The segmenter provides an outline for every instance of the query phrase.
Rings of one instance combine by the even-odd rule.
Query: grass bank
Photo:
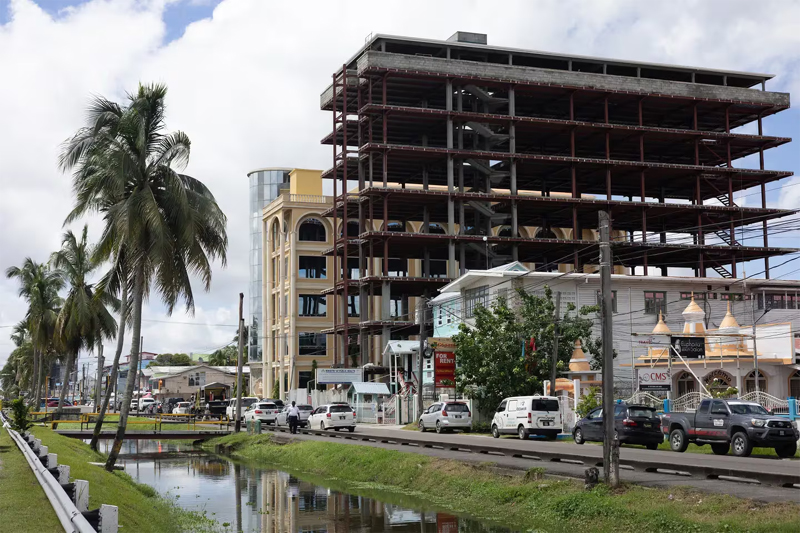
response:
[[[24,533],[35,533],[63,532],[63,529],[44,492],[36,479],[25,458],[8,433],[0,427],[0,530],[4,531]]]
[[[637,486],[627,486],[613,492],[602,486],[587,492],[578,481],[541,478],[541,469],[532,469],[526,477],[497,474],[490,464],[476,465],[390,450],[316,441],[302,441],[284,445],[273,443],[270,435],[251,436],[239,434],[211,440],[205,445],[210,449],[219,444],[227,447],[234,457],[328,479],[358,492],[359,486],[420,497],[440,508],[500,523],[516,529],[554,532],[584,530],[615,532],[703,532],[741,531],[771,533],[800,531],[800,504],[763,504],[721,495],[703,494],[686,488],[654,489]]]
[[[135,482],[128,474],[120,471],[108,473],[104,468],[88,464],[91,462],[105,462],[105,455],[93,452],[88,445],[79,440],[61,436],[46,428],[36,427],[31,431],[48,446],[49,452],[58,454],[58,463],[69,465],[71,478],[87,480],[89,484],[90,509],[95,509],[101,504],[116,505],[119,509],[119,523],[122,531],[130,532],[177,533],[188,531],[196,532],[216,531],[216,522],[200,514],[180,509],[171,501],[160,496],[152,487]],[[38,508],[27,505],[29,522],[31,509],[35,509],[38,522]],[[0,518],[0,526],[5,527],[4,520]],[[44,531],[38,527],[30,531]]]

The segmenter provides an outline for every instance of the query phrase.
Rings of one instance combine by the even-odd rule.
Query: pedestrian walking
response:
[[[291,406],[288,410],[287,414],[288,422],[290,429],[290,433],[295,434],[297,433],[297,430],[299,418],[299,410],[296,405],[296,401],[292,401]]]

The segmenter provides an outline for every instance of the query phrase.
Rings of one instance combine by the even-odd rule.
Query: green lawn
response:
[[[7,432],[0,427],[0,530],[19,533],[51,533],[64,532],[50,503],[30,468],[25,458]]]
[[[105,462],[105,455],[93,452],[83,441],[59,435],[46,428],[36,427],[31,431],[48,446],[49,452],[58,454],[58,463],[69,465],[71,478],[89,481],[90,510],[96,508],[103,504],[116,505],[119,509],[119,517],[120,531],[130,532],[175,533],[186,531],[214,531],[215,523],[201,515],[182,510],[170,501],[159,496],[152,487],[135,482],[128,474],[118,471],[109,474],[104,468],[88,464],[91,462]],[[5,527],[4,515],[0,512],[0,528]],[[31,520],[31,509],[36,507],[28,506],[28,520]]]
[[[724,495],[707,494],[681,487],[659,489],[627,485],[614,492],[603,485],[586,492],[581,481],[542,477],[542,468],[532,468],[525,477],[496,474],[491,463],[473,464],[390,450],[316,441],[302,441],[280,445],[272,443],[270,434],[251,436],[239,434],[214,439],[205,445],[211,450],[218,444],[228,447],[230,454],[258,465],[276,466],[300,477],[319,480],[327,486],[357,494],[369,495],[375,491],[416,497],[429,503],[430,507],[471,516],[527,531],[535,525],[537,531],[560,532],[588,531],[599,532],[699,532],[746,531],[754,533],[794,533],[800,530],[800,505],[790,503],[764,504]]]

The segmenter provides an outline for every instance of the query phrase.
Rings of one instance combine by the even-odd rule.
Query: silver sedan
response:
[[[296,405],[299,411],[299,416],[298,427],[306,427],[310,414],[313,410],[312,405],[301,404]],[[288,426],[288,415],[287,415],[290,405],[286,405],[277,416],[276,421],[276,426]]]

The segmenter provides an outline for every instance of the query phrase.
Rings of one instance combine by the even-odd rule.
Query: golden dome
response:
[[[657,324],[652,332],[653,333],[667,334],[671,334],[672,332],[664,321],[662,313],[659,313],[659,319]]]
[[[589,362],[581,346],[581,339],[576,339],[573,352],[569,364],[569,368],[571,372],[586,372],[591,371]]]
[[[691,302],[683,312],[683,315],[698,313],[704,316],[706,314],[703,310],[695,301],[694,297],[692,292]]]
[[[731,310],[731,304],[729,300],[727,308],[727,312],[722,322],[719,327],[720,330],[724,330],[729,329],[738,331],[740,327],[734,316],[732,315]]]

